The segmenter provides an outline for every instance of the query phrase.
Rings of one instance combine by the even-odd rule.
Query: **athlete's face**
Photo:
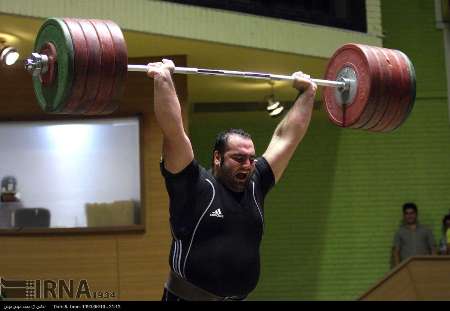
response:
[[[214,164],[216,168],[216,175],[220,180],[223,183],[231,190],[237,192],[242,192],[247,184],[254,169],[255,149],[251,139],[235,134],[233,134],[228,137],[227,146],[222,159],[222,158],[218,151],[215,151],[214,158]]]

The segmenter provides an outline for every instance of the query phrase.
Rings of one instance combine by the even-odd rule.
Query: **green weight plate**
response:
[[[74,51],[70,33],[66,25],[62,20],[55,18],[48,18],[41,27],[36,38],[35,43],[34,50],[39,52],[45,43],[50,42],[55,46],[57,54],[57,62],[55,80],[49,85],[42,85],[41,76],[33,77],[33,87],[40,106],[45,112],[54,113],[58,113],[63,110],[67,99],[70,95],[72,86],[74,61]]]

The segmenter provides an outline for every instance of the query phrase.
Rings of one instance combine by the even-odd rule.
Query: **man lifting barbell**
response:
[[[161,169],[170,199],[170,223],[173,237],[169,261],[171,269],[169,278],[164,290],[163,300],[209,300],[244,299],[256,286],[260,271],[260,254],[259,250],[264,224],[264,198],[273,185],[280,179],[298,145],[306,133],[311,118],[314,98],[317,86],[308,75],[298,72],[294,74],[293,86],[301,92],[292,107],[277,126],[268,147],[261,157],[256,158],[254,145],[250,135],[242,130],[231,129],[218,135],[212,156],[212,171],[205,170],[195,159],[191,143],[184,130],[180,105],[171,76],[176,67],[169,59],[162,62],[148,64],[148,75],[154,79],[154,110],[157,122],[163,133],[163,141]]]
[[[413,107],[416,93],[414,68],[408,57],[400,51],[351,43],[340,47],[329,60],[324,80],[311,78],[300,72],[290,75],[179,67],[167,60],[146,65],[128,65],[126,44],[120,28],[112,21],[65,18],[50,18],[42,25],[35,42],[35,52],[26,60],[25,67],[33,76],[33,85],[39,105],[48,113],[97,115],[110,113],[116,110],[128,71],[142,71],[154,78],[155,96],[154,106],[156,119],[164,134],[161,169],[170,199],[170,217],[173,239],[169,262],[171,271],[164,294],[163,300],[211,300],[242,299],[255,288],[259,274],[259,249],[263,228],[263,203],[265,195],[281,176],[297,146],[306,132],[311,116],[316,85],[324,85],[323,102],[330,120],[340,127],[362,129],[374,132],[390,132],[403,124]],[[255,151],[250,135],[241,130],[233,130],[219,134],[213,152],[212,171],[207,171],[195,161],[191,144],[183,128],[180,105],[172,82],[171,73],[225,76],[271,80],[290,80],[297,89],[303,91],[276,129],[269,145],[263,156],[255,159]]]

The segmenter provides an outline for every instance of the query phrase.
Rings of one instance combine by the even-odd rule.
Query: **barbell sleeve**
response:
[[[251,72],[233,71],[229,70],[207,69],[202,68],[180,67],[175,67],[174,73],[181,74],[191,74],[206,75],[221,76],[236,77],[256,79],[269,80],[275,80],[282,81],[280,80],[294,81],[294,76],[272,74],[269,73]],[[318,85],[331,87],[344,88],[348,87],[346,81],[336,81],[317,79],[310,79]],[[148,72],[148,65],[128,65],[128,71]]]

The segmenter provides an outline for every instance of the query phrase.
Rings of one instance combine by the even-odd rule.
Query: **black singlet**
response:
[[[217,181],[212,174],[201,166],[194,160],[182,171],[176,174],[172,174],[166,170],[161,161],[161,171],[165,179],[166,185],[170,200],[170,221],[173,239],[169,259],[169,263],[173,271],[195,285],[219,296],[247,296],[256,286],[260,272],[260,256],[259,251],[264,225],[264,215],[263,204],[265,196],[274,184],[274,175],[265,158],[261,157],[256,160],[255,169],[245,190],[242,194],[236,194]]]

